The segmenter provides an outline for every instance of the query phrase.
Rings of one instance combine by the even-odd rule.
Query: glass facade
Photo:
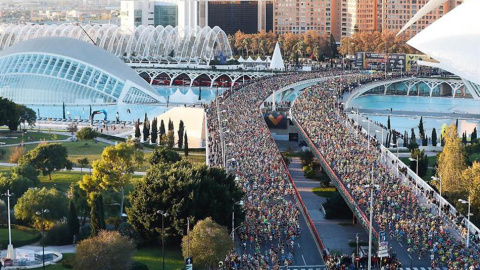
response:
[[[247,34],[258,33],[258,2],[254,1],[239,1],[235,2],[225,1],[212,1],[208,3],[208,23],[211,27],[218,26],[224,30],[226,34],[234,35],[239,30]]]
[[[40,53],[25,53],[9,55],[0,58],[0,96],[24,104],[60,104],[64,102],[71,104],[113,104],[118,102],[125,87],[125,82],[109,73],[93,66],[64,56]],[[135,87],[130,87],[124,99],[125,103],[152,103],[156,100]]]
[[[171,5],[160,3],[155,3],[154,10],[154,25],[157,26],[161,26],[165,27],[169,25],[178,25],[178,19],[177,21],[178,13],[178,9],[177,5]]]

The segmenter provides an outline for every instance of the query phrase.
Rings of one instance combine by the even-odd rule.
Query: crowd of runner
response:
[[[339,104],[336,91],[350,87],[360,81],[364,82],[374,79],[371,75],[352,75],[335,78],[331,78],[303,92],[295,102],[292,109],[293,115],[338,177],[363,212],[368,215],[369,211],[373,208],[374,218],[374,227],[377,231],[385,231],[391,240],[402,242],[410,255],[422,259],[428,256],[432,267],[447,267],[451,269],[480,269],[480,254],[476,246],[467,249],[452,227],[436,214],[431,199],[415,189],[403,178],[402,174],[398,174],[386,163],[376,140],[370,137],[370,143],[367,136],[358,132],[361,128],[349,120]],[[374,189],[374,203],[372,207],[369,202],[371,189]]]
[[[250,84],[228,90],[207,108],[209,161],[211,166],[221,166],[226,165],[227,170],[237,176],[238,183],[246,194],[243,201],[246,214],[245,220],[240,227],[235,230],[240,247],[236,249],[225,261],[225,266],[231,269],[273,269],[294,263],[294,246],[302,231],[299,224],[300,210],[293,195],[294,190],[289,179],[280,154],[260,112],[260,106],[273,90],[277,90],[294,82],[315,78],[323,75],[316,73],[301,73],[263,79],[258,80]]]

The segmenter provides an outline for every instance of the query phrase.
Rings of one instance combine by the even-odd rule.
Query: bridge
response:
[[[245,70],[239,69],[219,69],[210,67],[206,68],[180,68],[162,66],[151,64],[137,64],[133,63],[129,66],[132,68],[141,76],[151,84],[155,84],[155,80],[164,79],[162,84],[172,86],[176,80],[183,80],[182,84],[191,87],[201,85],[201,82],[208,81],[209,83],[208,87],[214,87],[216,82],[220,81],[230,83],[226,86],[232,86],[238,83],[273,75],[274,74],[278,73],[278,71],[264,70],[253,70],[249,69]]]
[[[350,102],[355,99],[368,92],[376,94],[387,95],[427,96],[431,97],[435,96],[444,97],[448,97],[459,98],[457,97],[480,99],[480,96],[467,85],[463,80],[454,78],[429,78],[406,77],[395,79],[378,81],[367,85],[363,85],[357,88],[352,92],[350,94],[345,102],[345,107],[349,107]]]

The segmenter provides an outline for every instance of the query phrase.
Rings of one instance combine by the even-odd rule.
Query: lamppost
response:
[[[370,126],[370,120],[363,119],[362,122],[367,122],[368,130],[367,134],[368,142],[368,146],[367,150],[369,150],[370,146],[370,128],[369,130]]]
[[[239,201],[234,203],[232,209],[232,231],[231,233],[232,241],[234,241],[234,236],[235,224],[234,219],[235,221],[235,205],[243,206],[244,204],[242,200]]]
[[[468,219],[467,228],[466,247],[467,248],[469,248],[470,229],[470,208],[471,204],[470,199],[470,194],[468,197],[468,201],[462,199],[458,199],[459,202],[463,204],[468,204],[468,208],[467,221]]]
[[[440,190],[439,188],[440,193],[439,204],[439,215],[441,218],[442,214],[442,202],[441,204],[442,196],[442,179],[439,177],[432,176],[431,179],[434,181],[439,181],[440,185]]]
[[[49,213],[49,209],[41,209],[41,211],[37,211],[36,214],[37,215],[41,216],[42,228],[42,258],[43,270],[45,270],[45,248],[44,241],[45,231],[44,218],[44,214],[48,214]]]
[[[162,260],[163,270],[165,269],[165,265],[164,242],[164,217],[168,217],[168,213],[162,210],[158,210],[157,213],[158,215],[159,213],[162,217]]]
[[[370,270],[371,268],[372,247],[372,242],[373,224],[373,212],[374,208],[373,203],[373,193],[374,189],[379,187],[379,186],[374,184],[373,171],[373,164],[372,166],[371,181],[371,185],[365,185],[365,188],[371,188],[370,193],[370,204],[369,231],[369,240],[368,259],[368,269]]]
[[[418,169],[419,163],[418,165],[419,159],[419,157],[417,153],[417,157],[416,159],[409,157],[409,160],[413,162],[414,161],[416,161],[416,174],[418,178]],[[417,181],[415,178],[415,189],[417,195],[418,193],[417,185]]]
[[[10,207],[10,196],[11,198],[14,194],[9,192],[9,190],[7,190],[7,193],[1,194],[7,197],[7,201],[8,219],[9,237],[9,244],[7,250],[7,254],[6,258],[14,260],[15,258],[15,254],[11,240],[11,226]]]
[[[356,250],[356,256],[359,257],[359,237],[357,232],[356,237],[356,247],[357,245]],[[359,259],[358,261],[355,257],[355,259],[357,263],[356,264],[358,269]]]

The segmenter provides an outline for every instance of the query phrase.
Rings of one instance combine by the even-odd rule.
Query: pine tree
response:
[[[391,127],[390,116],[388,116],[387,121],[387,129],[390,130],[391,130]]]
[[[173,148],[174,146],[174,132],[173,130],[169,130],[166,136],[167,143],[167,147],[169,148]]]
[[[412,143],[416,142],[416,137],[415,135],[414,128],[411,128],[411,133],[410,142]]]
[[[428,144],[428,139],[425,133],[425,130],[423,130],[422,135],[423,133],[422,138],[422,146],[427,146]]]
[[[408,133],[405,129],[404,136],[403,145],[404,147],[408,147],[408,143],[409,145],[408,141],[409,137],[408,139]]]
[[[432,146],[437,146],[437,135],[436,130],[437,129],[433,128],[431,137],[432,141]]]
[[[143,129],[143,141],[146,142],[147,142],[150,134],[150,123],[146,113],[145,114]]]
[[[169,119],[168,127],[168,131],[173,131],[174,130],[174,126],[172,121]]]
[[[151,143],[156,144],[157,139],[158,135],[157,119],[155,116],[152,121],[151,133],[150,140],[151,138]]]
[[[91,221],[91,236],[97,236],[100,231],[105,229],[104,213],[103,206],[103,198],[101,194],[95,194],[94,197],[90,215]]]
[[[139,118],[135,124],[135,138],[140,138],[141,135],[140,130],[140,121]]]
[[[177,144],[179,149],[181,149],[183,146],[183,139],[184,135],[183,137],[184,129],[184,124],[182,120],[180,120],[179,127],[177,132],[178,138],[178,142]]]
[[[467,139],[466,132],[465,132],[463,133],[462,134],[462,142],[465,146],[467,143]]]
[[[419,123],[418,127],[419,129],[419,134],[422,139],[425,137],[423,124],[423,117],[421,117]]]
[[[440,134],[440,142],[442,147],[444,147],[445,143],[445,141],[442,136],[442,134]]]
[[[473,132],[471,134],[471,142],[472,144],[476,142],[477,138],[477,131],[476,127],[474,127]]]
[[[165,143],[162,139],[165,135],[166,133],[164,122],[164,120],[162,119],[160,124],[159,135],[159,144],[162,145]]]
[[[458,132],[458,119],[456,119],[456,123],[455,124],[457,132]]]
[[[185,130],[184,139],[184,152],[185,156],[188,156],[189,155],[189,151],[188,140],[187,133]]]
[[[79,233],[80,224],[79,221],[78,216],[75,205],[72,200],[70,200],[69,205],[69,211],[67,219],[67,223],[70,230],[70,232],[72,236],[80,234]]]
[[[393,130],[393,140],[392,138],[393,144],[397,144],[397,137],[396,132],[397,131]],[[400,146],[398,145],[396,145],[395,148]]]

